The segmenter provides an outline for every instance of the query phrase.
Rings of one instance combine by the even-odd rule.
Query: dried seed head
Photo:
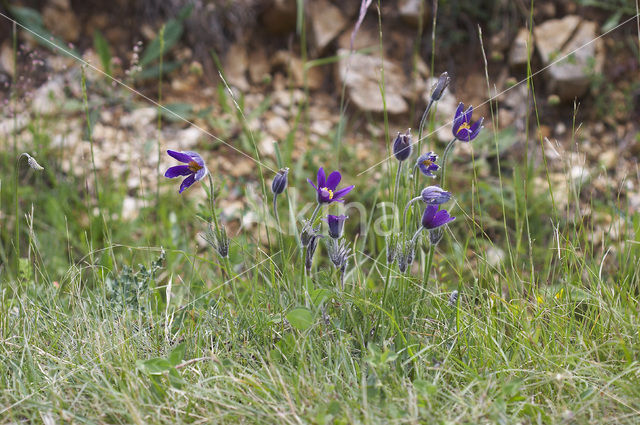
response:
[[[29,167],[37,171],[41,171],[45,169],[37,162],[35,158],[34,158],[29,154],[25,152],[26,153],[23,153],[19,156],[18,161],[23,157],[26,157]]]

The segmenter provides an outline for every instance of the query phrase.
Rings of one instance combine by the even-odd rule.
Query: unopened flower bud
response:
[[[282,193],[286,190],[288,182],[288,174],[289,168],[281,168],[277,173],[273,180],[271,188],[273,193],[276,195],[278,195]]]
[[[393,154],[398,161],[403,161],[407,160],[410,156],[412,151],[412,147],[410,129],[409,129],[404,133],[399,133],[393,143]]]
[[[441,97],[444,91],[450,83],[450,78],[447,72],[443,72],[440,76],[437,82],[432,91],[431,97],[433,101],[438,101]]]

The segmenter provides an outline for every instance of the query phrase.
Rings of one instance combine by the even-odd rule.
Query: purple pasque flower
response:
[[[345,215],[328,215],[326,220],[328,224],[329,229],[328,233],[330,237],[334,239],[338,239],[342,236],[344,225],[345,220],[349,217]]]
[[[432,172],[437,171],[440,167],[436,162],[438,159],[438,155],[433,152],[428,152],[420,156],[419,156],[416,162],[416,166],[420,169],[421,173],[428,177],[435,178],[435,174]]]
[[[429,230],[437,228],[456,219],[450,215],[446,209],[440,210],[438,205],[427,205],[423,214],[422,220],[422,224],[423,228]]]
[[[180,152],[171,150],[167,150],[168,155],[188,165],[180,165],[171,167],[166,171],[164,176],[168,178],[175,178],[181,176],[187,176],[182,182],[179,193],[181,193],[196,182],[202,180],[208,173],[205,163],[200,155],[191,151],[184,151]]]
[[[463,112],[464,104],[460,102],[455,113],[455,117],[453,123],[453,136],[457,139],[464,142],[469,142],[477,136],[481,130],[484,118],[482,118],[472,124],[471,121],[473,111],[473,107],[469,106],[467,110]]]
[[[421,194],[421,198],[423,202],[429,205],[439,205],[448,202],[452,196],[450,192],[446,191],[438,186],[428,186],[422,190]]]
[[[341,174],[337,171],[333,171],[327,178],[322,167],[318,170],[317,177],[317,186],[309,179],[306,180],[313,186],[317,193],[317,199],[318,203],[344,202],[343,197],[352,190],[355,186],[352,185],[336,191],[336,189],[341,180]]]

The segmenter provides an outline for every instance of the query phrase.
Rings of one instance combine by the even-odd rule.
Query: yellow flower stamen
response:
[[[327,188],[328,187],[324,187],[320,190],[328,192],[329,196],[329,200],[333,199],[333,191]]]
[[[427,167],[428,167],[433,164],[433,161],[432,161],[428,159],[426,160],[425,160],[421,163],[424,165]]]
[[[190,161],[188,164],[189,169],[193,172],[195,173],[196,172],[203,168],[203,167],[196,162],[194,161]]]
[[[470,126],[468,122],[463,122],[457,131],[456,134],[460,132],[460,131],[464,129],[469,130],[470,128]]]

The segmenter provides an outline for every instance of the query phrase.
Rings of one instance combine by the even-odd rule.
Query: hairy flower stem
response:
[[[435,245],[430,245],[429,250],[426,266],[424,270],[423,279],[423,283],[421,291],[422,292],[420,302],[417,306],[420,306],[424,300],[425,292],[425,287],[427,286],[432,266],[435,249]]]
[[[421,233],[424,229],[423,227],[420,227],[414,234],[411,240],[411,244],[414,246],[416,245],[417,239]]]
[[[309,221],[310,224],[313,228],[313,224],[320,210],[322,204],[320,203],[318,203],[315,208]]]
[[[422,116],[419,124],[418,133],[418,155],[420,155],[422,151],[422,143],[425,123],[431,108],[435,102],[431,97]],[[417,167],[414,167],[412,171],[414,183],[414,191],[416,191],[418,186],[418,180],[415,175]]]
[[[403,161],[399,162],[395,179],[394,198],[394,206],[397,206],[398,199],[399,183],[401,175],[402,165],[403,167]],[[395,217],[395,212],[394,215]]]
[[[403,215],[402,232],[406,231],[406,221],[407,213],[411,205],[416,202],[422,199],[422,198],[423,197],[419,196],[410,200],[407,204],[404,210]]]
[[[443,156],[441,168],[442,169],[441,174],[441,179],[440,188],[445,189],[446,180],[447,160],[449,155],[453,150],[455,146],[456,138],[453,138],[447,145],[444,151]]]
[[[210,173],[207,174],[209,182],[208,193],[210,213],[212,217],[213,222],[216,235],[220,235],[220,228],[218,220],[215,211],[214,188],[213,179]],[[223,271],[226,275],[228,279],[232,278],[231,274],[231,270],[230,263],[228,258],[229,257],[225,258]]]

